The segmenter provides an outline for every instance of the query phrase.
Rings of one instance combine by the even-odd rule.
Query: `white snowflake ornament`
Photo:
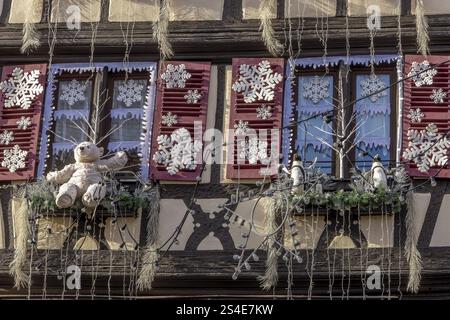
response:
[[[386,90],[382,91],[386,86],[384,82],[380,80],[378,76],[374,74],[371,74],[368,78],[362,81],[361,81],[360,85],[362,90],[362,96],[365,97],[371,96],[369,98],[371,102],[376,102],[380,98],[387,95],[387,94]]]
[[[165,83],[166,88],[185,88],[186,82],[187,80],[191,78],[192,75],[189,72],[188,73],[184,64],[180,64],[175,66],[172,64],[168,64],[166,68],[166,70],[161,76],[161,78]]]
[[[282,75],[278,73],[274,73],[269,61],[265,60],[256,65],[241,64],[239,68],[239,79],[233,84],[232,89],[236,92],[243,93],[245,103],[251,103],[258,100],[269,101],[273,101],[274,97],[274,90],[276,85],[282,81]]]
[[[5,97],[5,101],[4,104],[5,108],[9,108],[17,106],[23,109],[29,109],[37,96],[43,92],[43,86],[39,82],[40,70],[33,70],[30,72],[24,72],[24,70],[20,68],[15,68],[10,78],[0,83],[0,89],[3,93]]]
[[[272,116],[271,107],[264,104],[262,105],[256,109],[257,117],[259,119],[263,120],[267,120],[271,118]]]
[[[19,145],[15,145],[12,149],[5,149],[4,152],[4,159],[1,163],[2,167],[8,168],[11,173],[15,173],[18,169],[22,169],[26,167],[26,165],[25,160],[28,153],[27,151],[23,150],[20,149]]]
[[[444,103],[444,99],[447,97],[447,93],[445,92],[440,88],[441,89],[437,89],[439,90],[433,89],[432,95],[431,93],[430,98],[435,104]]]
[[[236,135],[242,135],[246,134],[249,130],[250,129],[248,125],[249,124],[248,121],[246,121],[238,120],[240,121],[236,124],[234,124],[235,132]]]
[[[319,76],[315,76],[313,79],[303,85],[303,97],[310,100],[315,104],[319,103],[320,101],[329,97],[329,92],[328,94],[329,86],[330,84],[328,80],[324,79],[321,79]]]
[[[153,160],[157,163],[166,167],[167,172],[171,175],[175,175],[181,170],[195,170],[197,166],[195,161],[198,153],[202,150],[202,142],[194,139],[194,143],[188,130],[184,128],[180,128],[173,132],[170,137],[166,135],[161,135],[157,137],[158,151],[153,156]]]
[[[62,93],[61,92],[60,98],[61,100],[66,102],[69,106],[73,106],[76,103],[80,101],[85,101],[86,97],[86,94],[87,84],[83,82],[74,79],[68,83],[64,83],[61,85],[61,89]]]
[[[169,112],[166,114],[161,116],[161,124],[165,125],[169,127],[170,127],[178,123],[177,119],[177,115],[170,112]]]
[[[31,127],[32,122],[30,117],[26,117],[22,116],[16,123],[17,124],[17,128],[23,130],[27,130],[30,125]]]
[[[184,97],[185,99],[188,104],[194,104],[198,103],[202,96],[197,89],[193,90],[188,90],[187,94]]]
[[[422,113],[420,108],[416,108],[418,109],[410,109],[408,114],[407,117],[408,118],[409,118],[412,123],[421,123],[421,122],[425,115]]]
[[[120,94],[116,97],[117,101],[125,103],[126,107],[131,107],[133,103],[142,101],[142,92],[144,88],[144,86],[136,81],[134,80],[129,80],[124,82],[118,87],[119,93]]]
[[[411,70],[408,74],[407,77],[412,77],[412,79],[417,87],[420,87],[424,85],[432,85],[433,83],[433,77],[437,74],[437,70],[433,68],[430,68],[430,63],[426,60],[422,61],[424,62],[418,63],[414,61],[412,64]],[[428,71],[423,71],[426,70]]]
[[[14,140],[13,133],[14,132],[10,131],[4,130],[3,133],[0,134],[0,144],[3,144],[8,145]]]
[[[428,172],[431,166],[445,166],[448,161],[448,151],[450,147],[450,141],[444,136],[438,132],[438,128],[433,122],[427,125],[426,130],[409,130],[407,134],[408,140],[408,148],[403,151],[403,157],[407,160],[412,161],[417,165],[419,172]]]
[[[259,160],[259,162],[264,163],[268,159],[267,152],[267,148],[268,144],[267,141],[260,140],[256,137],[252,137],[248,142],[245,140],[240,141],[240,149],[239,158],[244,160],[248,160],[249,164],[257,164]]]

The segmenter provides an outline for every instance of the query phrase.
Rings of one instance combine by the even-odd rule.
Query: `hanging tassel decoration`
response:
[[[417,44],[418,52],[425,56],[429,55],[429,49],[428,45],[429,41],[428,28],[428,21],[426,15],[425,17],[424,5],[422,0],[416,0],[416,9],[415,13],[416,17],[417,35]]]
[[[160,12],[159,16],[158,21],[154,23],[153,28],[153,39],[157,41],[160,50],[160,54],[161,60],[165,60],[173,56],[173,50],[168,38],[169,30],[168,32],[170,13],[171,13],[170,0],[162,0]]]
[[[29,209],[27,201],[25,198],[13,198],[13,207],[15,219],[14,218],[15,240],[14,258],[9,266],[9,273],[14,279],[14,287],[18,289],[25,288],[28,284],[29,276],[25,274],[23,270],[27,259],[27,243],[30,233],[31,228],[29,222]]]
[[[20,50],[22,54],[29,54],[40,46],[40,35],[36,28],[36,24],[31,22],[32,16],[35,12],[39,10],[39,0],[30,0],[30,6],[26,12],[25,21],[23,25],[22,34],[23,35],[22,40],[22,45]]]
[[[277,235],[276,233],[267,238],[267,247],[266,270],[264,275],[259,278],[261,288],[266,291],[277,286],[278,280],[278,256],[277,251],[279,250],[276,245],[275,242]],[[267,203],[266,210],[267,214],[265,219],[266,231],[267,234],[271,234],[276,231],[277,227],[277,221],[278,213],[282,211],[283,205],[281,194],[278,191]]]
[[[277,56],[281,53],[283,49],[283,45],[275,38],[275,32],[272,25],[272,13],[276,11],[275,5],[276,1],[270,0],[262,0],[260,4],[259,11],[260,27],[260,31],[262,31],[262,38],[267,49],[273,56]]]
[[[139,273],[137,284],[138,290],[148,290],[152,289],[152,284],[155,278],[157,270],[158,254],[158,233],[160,204],[160,194],[159,185],[156,185],[153,190],[150,201],[149,201],[152,205],[148,214],[147,229],[147,237],[146,242],[147,244],[144,250],[142,267]]]
[[[405,250],[405,254],[407,261],[409,265],[409,277],[407,287],[407,291],[414,293],[417,293],[419,290],[421,278],[422,264],[421,255],[417,247],[417,236],[415,227],[414,223],[416,214],[414,204],[413,194],[410,190],[407,195],[407,208],[408,210],[406,218],[406,231]]]

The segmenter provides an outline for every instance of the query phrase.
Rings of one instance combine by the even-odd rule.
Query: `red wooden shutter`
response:
[[[195,181],[201,170],[201,151],[197,157],[197,165],[195,170],[181,170],[173,175],[168,172],[165,166],[157,163],[153,158],[154,154],[158,151],[158,145],[157,138],[161,135],[171,136],[172,132],[180,128],[185,128],[190,132],[192,141],[194,140],[194,122],[201,122],[202,128],[202,137],[206,127],[211,64],[208,62],[193,62],[171,61],[165,61],[160,64],[158,82],[157,94],[152,139],[151,160],[151,178],[155,180],[190,181]],[[184,88],[167,88],[165,81],[162,80],[161,75],[165,73],[167,66],[171,65],[176,66],[184,64],[186,70],[191,76],[186,82]],[[197,103],[187,103],[185,96],[189,90],[197,90],[202,95]],[[162,124],[162,116],[170,113],[177,116],[177,123],[171,126]]]
[[[6,167],[0,166],[0,181],[6,181],[27,180],[34,177],[38,156],[38,145],[41,122],[41,114],[43,106],[47,66],[46,64],[35,64],[33,65],[20,65],[3,67],[2,70],[1,82],[5,81],[11,78],[11,74],[15,68],[23,69],[24,73],[30,72],[34,70],[39,70],[39,83],[43,88],[42,92],[33,99],[29,109],[24,109],[17,105],[15,105],[9,108],[5,108],[5,93],[0,91],[0,134],[5,130],[13,132],[14,140],[7,145],[0,143],[0,165],[4,159],[4,150],[11,149],[17,144],[21,149],[28,152],[25,159],[26,164],[25,168],[16,169],[16,172],[10,172]],[[18,128],[17,121],[23,117],[27,118],[29,117],[31,121],[31,125],[24,130]]]
[[[409,130],[424,130],[428,124],[433,123],[437,126],[439,133],[444,135],[450,133],[450,110],[449,106],[450,84],[450,64],[446,63],[436,67],[437,73],[433,78],[433,85],[424,85],[417,87],[412,79],[406,80],[404,86],[404,98],[403,129],[402,150],[408,149],[408,141],[407,134]],[[429,56],[425,58],[419,55],[406,55],[405,60],[405,76],[411,71],[413,61],[414,62],[420,63],[426,60],[432,65],[441,63],[450,59],[450,56]],[[406,166],[410,175],[417,177],[426,177],[436,175],[440,167],[433,167],[427,172],[420,172],[415,164],[412,160]],[[448,95],[444,99],[444,103],[435,103],[430,97],[433,93],[433,89],[441,89]],[[409,111],[415,109],[420,108],[424,116],[419,123],[412,122],[408,117]],[[441,169],[437,177],[450,177],[450,162],[445,168]]]
[[[247,104],[244,100],[244,96],[243,92],[237,92],[232,89],[231,98],[230,117],[229,128],[232,129],[241,121],[248,122],[248,127],[255,130],[260,139],[259,130],[267,130],[267,139],[262,138],[268,142],[267,153],[270,156],[274,150],[271,150],[272,143],[278,147],[275,154],[279,154],[281,143],[282,111],[283,99],[283,79],[276,84],[274,91],[274,96],[273,101],[257,100]],[[228,179],[235,179],[239,178],[248,179],[258,179],[263,177],[260,171],[267,168],[267,164],[263,164],[259,161],[255,164],[250,164],[248,159],[241,160],[238,164],[238,138],[234,135],[230,134],[228,138],[227,174],[226,175]],[[284,73],[284,59],[278,58],[238,58],[233,60],[232,65],[232,80],[233,84],[240,79],[240,66],[244,64],[249,65],[257,65],[264,61],[268,61],[274,74],[277,73],[283,77]],[[272,115],[267,119],[262,119],[257,117],[257,109],[264,105],[270,107]]]

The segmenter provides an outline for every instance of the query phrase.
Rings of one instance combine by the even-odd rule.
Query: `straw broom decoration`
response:
[[[276,1],[270,0],[262,0],[260,4],[259,11],[260,27],[260,31],[262,31],[262,38],[265,45],[267,49],[273,56],[277,56],[281,53],[283,49],[283,45],[276,39],[274,29],[273,29],[271,17],[273,12],[275,12],[275,5]]]

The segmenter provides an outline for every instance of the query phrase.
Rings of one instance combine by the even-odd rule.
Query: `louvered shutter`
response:
[[[6,130],[13,133],[13,140],[7,145],[0,142],[0,165],[4,160],[4,151],[8,149],[13,149],[16,144],[20,149],[27,152],[25,159],[25,168],[19,168],[14,172],[10,172],[10,170],[2,165],[0,168],[0,181],[6,181],[27,180],[34,177],[35,171],[37,165],[39,136],[41,121],[41,115],[44,97],[45,87],[45,81],[47,69],[46,64],[35,64],[33,65],[20,65],[3,67],[1,79],[2,82],[12,79],[12,74],[14,69],[18,68],[22,69],[24,75],[35,70],[39,71],[38,81],[42,88],[42,92],[31,99],[31,104],[29,108],[25,109],[16,104],[11,107],[4,107],[7,100],[5,93],[7,90],[0,90],[0,134]],[[19,128],[17,123],[22,117],[31,119],[31,124],[24,129]]]
[[[170,137],[173,132],[178,129],[183,128],[187,129],[191,136],[193,142],[194,138],[201,139],[206,128],[207,111],[211,64],[207,62],[166,61],[161,63],[159,70],[156,104],[153,129],[151,159],[151,178],[155,180],[188,181],[195,181],[200,174],[201,170],[202,150],[197,154],[196,161],[196,168],[193,170],[183,169],[174,174],[169,173],[166,166],[159,164],[154,160],[154,156],[159,147],[157,139],[161,135],[166,135]],[[163,74],[168,75],[168,67],[175,67],[184,65],[186,72],[190,74],[190,78],[186,80],[184,88],[168,88],[166,81],[161,78]],[[189,103],[185,97],[190,90],[196,90],[201,96],[197,102]],[[163,116],[169,113],[177,116],[176,123],[170,126],[162,123]],[[201,122],[201,137],[199,136],[200,132],[194,133],[194,122]]]
[[[240,69],[241,65],[250,65],[257,66],[264,61],[268,61],[273,74],[277,74],[281,75],[281,81],[277,82],[273,90],[274,95],[271,101],[258,97],[254,101],[247,103],[244,99],[244,92],[238,92],[233,89],[231,95],[230,118],[229,127],[232,131],[239,122],[248,123],[248,127],[254,130],[260,140],[267,140],[267,156],[272,156],[277,158],[280,151],[281,141],[283,91],[284,59],[270,58],[239,58],[233,59],[232,66],[232,80],[233,84],[240,80]],[[268,168],[267,164],[261,163],[260,159],[255,163],[251,163],[248,158],[241,159],[241,149],[237,148],[240,143],[237,136],[230,133],[228,140],[227,173],[226,175],[228,179],[258,179],[263,177],[260,171]],[[266,108],[270,107],[271,116],[266,119],[257,116],[257,110],[262,107]],[[277,150],[271,150],[276,146]]]
[[[424,84],[418,88],[412,78],[405,81],[404,88],[403,134],[402,147],[403,151],[408,148],[408,130],[425,130],[426,126],[432,123],[436,125],[440,134],[444,135],[450,133],[450,110],[449,106],[450,84],[450,64],[446,63],[436,67],[437,73],[433,78],[433,85]],[[415,163],[412,161],[407,163],[407,168],[410,176],[420,177],[421,176],[433,176],[437,174],[437,177],[450,177],[450,163],[439,171],[440,166],[433,167],[427,172],[420,172]],[[426,59],[432,65],[441,63],[450,59],[450,56],[429,56],[425,59],[423,56],[417,55],[407,55],[405,58],[405,75],[409,74],[411,70],[413,62],[421,63]],[[437,90],[441,89],[448,95],[443,99],[443,103],[435,103],[431,97],[433,93],[433,89]],[[416,110],[419,108],[423,114],[423,116],[420,122],[413,122],[408,116],[411,110]]]

